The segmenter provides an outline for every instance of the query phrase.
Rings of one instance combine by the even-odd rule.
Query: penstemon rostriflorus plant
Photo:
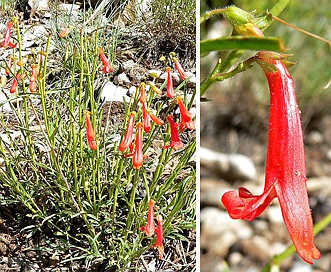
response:
[[[168,99],[165,94],[166,81],[160,84],[154,76],[149,84],[144,84],[145,98],[141,99],[141,87],[137,88],[130,102],[123,102],[125,112],[124,123],[113,124],[110,120],[110,109],[104,113],[102,102],[97,94],[96,80],[111,75],[113,71],[115,48],[103,48],[106,29],[98,26],[71,27],[64,33],[60,29],[48,37],[47,44],[31,58],[25,60],[22,56],[22,35],[16,18],[13,22],[13,35],[17,41],[17,47],[5,49],[12,50],[12,57],[8,60],[0,59],[0,65],[9,71],[9,84],[15,83],[9,93],[9,86],[1,90],[7,98],[0,106],[8,105],[13,115],[13,120],[8,121],[5,114],[1,113],[1,134],[8,136],[0,138],[0,156],[3,162],[0,168],[0,182],[11,190],[13,199],[27,207],[34,223],[26,229],[32,234],[42,232],[52,233],[52,237],[45,238],[46,245],[40,248],[62,257],[59,262],[84,261],[87,269],[101,264],[116,271],[137,268],[139,259],[155,244],[160,252],[159,257],[166,258],[168,242],[185,239],[184,232],[195,228],[195,167],[190,162],[195,152],[195,134],[182,131],[183,144],[179,150],[162,148],[170,142],[170,129],[165,117],[172,115],[175,121],[179,120],[175,99]],[[154,200],[157,223],[157,237],[146,238],[140,227],[145,226],[150,199]],[[174,91],[175,97],[184,96],[180,99],[189,109],[194,101],[194,93],[188,94],[186,78]],[[65,51],[61,59],[51,51],[51,44],[58,44]],[[145,127],[147,118],[151,118],[149,128]],[[61,66],[54,66],[54,58]],[[163,142],[159,148],[154,142]],[[59,238],[56,243],[52,242],[55,237]],[[9,46],[10,37],[5,39]],[[174,124],[175,129],[180,125]]]

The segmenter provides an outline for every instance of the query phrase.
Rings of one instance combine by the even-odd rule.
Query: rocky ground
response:
[[[232,95],[239,100],[226,101],[226,95],[214,95],[211,102],[201,104],[201,142],[206,149],[202,149],[201,157],[201,272],[221,272],[226,271],[227,264],[230,272],[258,272],[276,254],[282,253],[291,243],[289,236],[283,221],[278,201],[274,200],[269,208],[258,218],[251,222],[231,219],[221,203],[220,199],[224,192],[244,186],[256,194],[262,193],[264,184],[264,167],[266,153],[267,115],[266,109],[260,111],[261,119],[250,114],[257,112],[252,103],[245,104],[245,100],[238,99],[238,95]],[[330,155],[331,149],[330,128],[331,116],[326,114],[312,124],[312,120],[308,123],[304,123],[307,161],[308,188],[314,221],[317,222],[331,211],[331,159]],[[300,259],[296,254],[284,261],[281,267],[281,271],[296,272],[322,272],[331,271],[331,259],[330,244],[331,226],[315,237],[316,246],[322,251],[322,257],[311,266]],[[232,110],[232,114],[227,114],[233,106],[239,111]],[[210,159],[214,156],[218,159],[218,163]],[[216,150],[222,154],[215,155]]]

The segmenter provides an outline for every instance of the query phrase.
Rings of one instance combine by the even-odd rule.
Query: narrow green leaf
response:
[[[214,39],[205,40],[200,42],[200,50],[201,54],[209,53],[213,51],[230,50],[254,50],[258,51],[263,50],[278,51],[282,52],[286,50],[285,46],[280,38],[270,37],[260,37],[238,36],[233,36],[231,37],[225,37]]]

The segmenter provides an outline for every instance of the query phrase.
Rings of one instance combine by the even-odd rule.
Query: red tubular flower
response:
[[[163,240],[164,236],[163,231],[163,219],[161,215],[157,215],[156,218],[158,225],[156,229],[155,228],[156,236],[156,244],[152,246],[154,247],[152,248],[157,248],[159,253],[159,258],[162,259],[163,257],[164,251]]]
[[[133,155],[133,168],[135,169],[139,169],[142,167],[143,163],[143,157],[144,159],[143,152],[143,125],[140,121],[137,125],[137,129],[135,145],[135,151]]]
[[[121,152],[123,152],[132,144],[133,132],[134,121],[136,116],[136,112],[132,111],[129,117],[129,119],[127,129],[124,137],[121,143],[120,144],[119,148]]]
[[[164,121],[156,116],[157,115],[154,115],[151,109],[147,109],[147,111],[149,115],[153,122],[157,124],[158,125],[163,125],[164,123]]]
[[[110,63],[104,53],[102,48],[98,48],[98,51],[101,59],[104,66],[103,70],[105,74],[106,73],[110,73],[113,72],[113,69]]]
[[[144,226],[140,227],[140,230],[145,232],[147,236],[153,236],[155,231],[154,220],[154,208],[155,200],[154,202],[151,198],[149,201],[149,206],[147,222],[146,226]]]
[[[174,63],[175,61],[175,66],[178,72],[180,77],[184,80],[188,78],[188,76],[179,62],[177,58],[173,58]]]
[[[167,88],[166,86],[167,90],[167,95],[169,98],[173,98],[174,97],[174,93],[173,82],[171,74],[171,68],[169,67],[167,67]]]
[[[178,129],[177,131],[178,124],[175,123],[172,116],[168,116],[167,118],[169,122],[170,126],[171,134],[171,142],[168,146],[164,146],[164,148],[173,148],[176,150],[181,149],[183,146],[183,144],[179,136]]]
[[[192,116],[190,112],[187,109],[183,101],[182,96],[181,98],[180,96],[176,98],[176,102],[178,105],[180,110],[181,118],[180,127],[180,131],[183,132],[184,130],[184,128],[186,128],[190,130],[195,130],[195,124],[193,120],[192,121]]]
[[[22,79],[21,78],[21,75],[18,73],[17,72],[15,79],[14,77],[12,85],[10,89],[10,93],[15,93],[17,89],[18,85],[18,80]]]
[[[222,201],[224,205],[233,219],[253,220],[263,212],[275,197],[278,197],[283,217],[293,243],[302,259],[309,263],[313,263],[313,259],[317,259],[322,255],[314,244],[314,236],[312,219],[306,185],[305,159],[302,129],[293,80],[286,67],[281,60],[270,57],[272,53],[264,52],[260,52],[257,56],[257,60],[264,70],[269,84],[270,92],[270,109],[268,139],[268,146],[266,166],[266,172],[264,192],[258,196],[252,195],[246,188],[239,188],[239,195],[233,191],[225,193],[222,197]]]
[[[38,74],[38,70],[37,65],[33,64],[32,67],[32,75],[31,73],[29,88],[31,92],[36,92],[37,90],[37,82],[36,84]]]
[[[13,48],[17,47],[15,46],[17,45],[10,42],[11,34],[13,23],[14,22],[9,22],[7,26],[6,32],[5,33],[4,40],[1,44],[1,47],[5,48],[5,49],[9,47]]]
[[[147,111],[147,106],[145,101],[142,105],[143,114],[144,126],[144,130],[147,134],[150,131],[151,127],[151,118]]]
[[[96,149],[97,151],[97,147],[96,138],[95,131],[94,131],[90,117],[90,115],[88,111],[85,111],[86,125],[86,130],[88,142],[91,149],[95,151]]]

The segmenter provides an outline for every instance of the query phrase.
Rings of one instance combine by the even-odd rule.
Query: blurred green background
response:
[[[323,88],[329,81],[331,74],[331,54],[329,45],[323,42],[303,34],[294,29],[277,22],[273,22],[271,26],[266,30],[265,35],[279,37],[283,39],[285,46],[289,49],[286,53],[293,54],[293,59],[297,63],[290,71],[296,84],[299,103],[303,116],[304,122],[321,114],[327,113],[331,113],[331,106],[328,105],[331,101],[331,87],[325,90]],[[280,18],[294,25],[318,35],[331,40],[331,1],[327,0],[323,0],[316,2],[312,2],[308,0],[302,1],[292,1],[286,9],[281,13]],[[231,1],[201,0],[201,13],[208,10],[233,4],[247,11],[256,11],[256,14],[260,14],[264,11],[271,8],[277,1],[266,1],[262,0],[254,1]],[[268,103],[268,90],[266,84],[261,85],[263,90],[251,89],[257,84],[249,84],[257,80],[264,82],[264,74],[255,67],[254,68],[231,80],[243,80],[244,87],[250,89],[257,99]],[[201,39],[205,39],[211,30],[215,38],[217,32],[212,26],[223,18],[219,15],[201,26]],[[201,69],[202,73],[201,78],[203,80],[211,68],[209,56],[201,59]],[[224,30],[221,26],[219,29],[220,36],[231,33],[231,27],[224,24]],[[218,91],[223,82],[216,84],[217,86],[207,92],[207,97],[214,96],[210,93],[217,89]],[[256,52],[248,52],[247,55],[254,55]],[[312,106],[315,110],[312,114]],[[304,110],[309,112],[305,113]]]

